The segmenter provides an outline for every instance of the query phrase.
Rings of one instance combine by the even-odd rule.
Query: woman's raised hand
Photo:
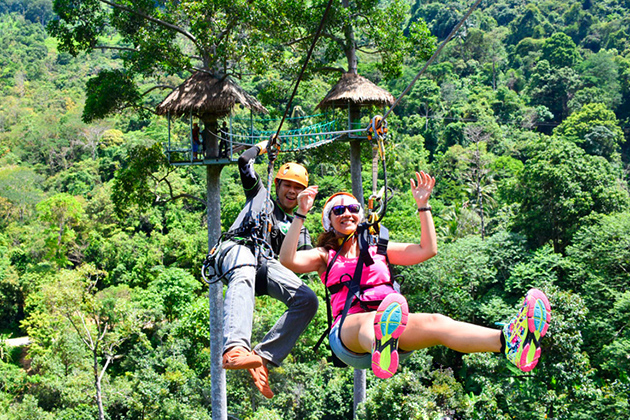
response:
[[[308,187],[298,194],[297,198],[298,202],[298,212],[304,215],[308,213],[313,206],[315,198],[318,192],[318,185],[313,185]]]
[[[434,187],[435,183],[435,178],[431,176],[423,171],[419,172],[421,173],[416,172],[417,184],[412,177],[410,180],[411,184],[411,190],[418,207],[425,207],[428,205],[428,201]]]

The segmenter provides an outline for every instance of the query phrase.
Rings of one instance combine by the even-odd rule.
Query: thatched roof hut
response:
[[[236,104],[240,104],[255,112],[268,113],[267,109],[254,97],[250,95],[229,78],[218,79],[206,72],[196,72],[168,95],[157,107],[157,114],[176,116],[187,115],[191,113],[203,119],[208,118],[221,118],[229,114],[231,110]]]
[[[390,106],[394,103],[395,99],[392,94],[376,85],[366,78],[356,74],[344,73],[341,78],[337,83],[328,93],[322,101],[318,104],[316,108],[324,109],[343,104],[348,104],[362,106],[370,105],[383,106],[385,105]]]

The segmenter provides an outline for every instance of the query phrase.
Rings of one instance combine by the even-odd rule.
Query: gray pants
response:
[[[268,295],[284,303],[287,309],[259,344],[254,349],[257,354],[271,362],[274,366],[279,366],[289,353],[304,330],[317,312],[318,300],[315,293],[298,278],[294,273],[283,266],[276,259],[268,260]],[[225,272],[238,265],[247,265],[235,269],[228,273],[225,279],[228,285],[224,305],[224,352],[235,346],[251,349],[251,338],[255,300],[256,259],[249,247],[242,245],[235,245],[226,252],[221,267],[217,267],[219,272]],[[221,247],[225,249],[232,243],[228,241]]]

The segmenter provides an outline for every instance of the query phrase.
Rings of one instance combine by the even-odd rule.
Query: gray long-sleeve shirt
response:
[[[275,255],[278,255],[283,241],[294,217],[285,213],[275,200],[267,201],[267,189],[263,186],[260,178],[254,169],[254,162],[261,150],[255,145],[244,152],[239,158],[238,163],[240,175],[246,198],[246,203],[227,233],[240,237],[247,238],[252,236],[258,220],[266,205],[273,205],[270,216],[271,230],[267,236],[266,226],[258,226],[258,235],[265,238],[269,243]],[[306,228],[302,227],[298,244],[298,249],[312,249],[310,234]]]

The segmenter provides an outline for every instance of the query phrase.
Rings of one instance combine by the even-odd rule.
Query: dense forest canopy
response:
[[[162,150],[168,136],[166,119],[152,113],[168,92],[156,86],[176,86],[200,68],[229,76],[270,111],[265,125],[273,129],[283,111],[323,5],[321,1],[241,1],[129,2],[0,0],[0,405],[0,419],[98,419],[99,401],[107,419],[210,419],[211,411],[207,288],[199,271],[207,250],[206,209],[198,199],[171,200],[172,195],[205,198],[206,174],[203,166],[169,167]],[[510,318],[526,289],[535,286],[548,293],[554,314],[538,367],[530,375],[513,370],[503,357],[486,354],[463,355],[441,347],[415,353],[392,379],[383,381],[368,373],[367,399],[358,412],[363,419],[420,419],[449,417],[461,419],[617,419],[630,417],[630,291],[630,195],[630,1],[529,1],[500,0],[482,3],[388,118],[387,175],[394,193],[385,222],[395,240],[419,241],[421,229],[409,191],[409,179],[417,169],[432,173],[437,181],[431,203],[439,236],[439,255],[425,263],[399,270],[405,277],[403,290],[413,311],[434,312],[492,327]],[[295,97],[291,114],[310,117],[306,125],[326,118],[314,109],[349,64],[343,28],[354,27],[357,72],[398,97],[473,2],[363,0],[336,2],[331,24]],[[352,371],[327,364],[328,349],[312,350],[327,321],[322,309],[282,367],[271,371],[270,383],[277,397],[264,401],[244,371],[227,374],[228,412],[240,419],[352,419]],[[313,150],[281,154],[279,161],[297,160],[307,167],[322,199],[341,188],[350,191],[350,146],[341,140]],[[228,228],[245,201],[236,168],[232,164],[221,172],[221,224]],[[254,343],[285,308],[263,296],[256,301]],[[176,23],[190,33],[176,35],[109,4],[141,8],[155,19]],[[222,28],[235,28],[221,51],[205,26],[211,5]],[[84,15],[91,17],[80,43],[67,32],[79,28],[59,17]],[[371,188],[372,147],[363,146],[364,187]],[[304,280],[324,299],[320,279],[305,275]],[[189,121],[174,120],[172,130],[186,137]],[[316,215],[305,222],[314,237],[322,230]],[[26,336],[29,346],[13,347],[5,339]],[[246,111],[236,108],[234,117],[250,117]],[[363,121],[379,109],[365,109]],[[95,375],[101,378],[97,396]]]

